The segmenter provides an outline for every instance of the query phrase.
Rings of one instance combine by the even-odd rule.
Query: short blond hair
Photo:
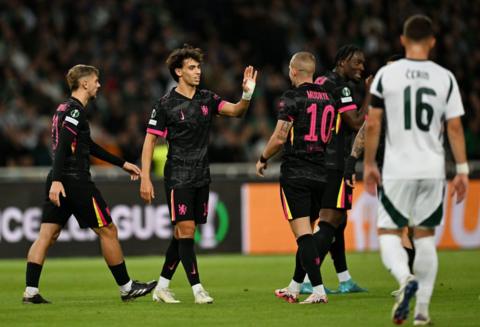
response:
[[[298,72],[309,76],[314,74],[315,73],[316,65],[316,60],[315,56],[311,53],[310,52],[302,51],[303,52],[298,52],[296,53],[292,56],[290,64],[292,68],[295,68]]]
[[[74,67],[70,68],[66,76],[66,78],[70,91],[75,91],[79,86],[79,80],[83,77],[88,76],[94,74],[99,77],[99,71],[96,67],[88,65],[78,64],[80,65],[75,65]]]

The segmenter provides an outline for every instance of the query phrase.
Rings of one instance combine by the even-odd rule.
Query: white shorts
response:
[[[377,228],[396,229],[408,226],[435,227],[441,223],[443,215],[443,202],[445,191],[446,182],[442,179],[428,179],[424,180],[383,180],[382,187],[379,191],[379,200],[377,224]]]

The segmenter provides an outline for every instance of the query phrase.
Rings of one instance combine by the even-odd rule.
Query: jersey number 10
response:
[[[416,124],[419,129],[423,131],[428,132],[433,118],[433,107],[429,104],[422,101],[423,95],[428,95],[435,96],[436,92],[432,89],[424,87],[420,87],[416,92],[415,119]],[[404,89],[404,125],[406,130],[411,130],[411,123],[412,119],[411,108],[411,86],[409,86]],[[424,122],[423,116],[427,116]]]
[[[321,141],[326,144],[329,140],[332,132],[332,128],[334,120],[335,114],[335,110],[332,105],[328,105],[323,108],[320,130]],[[307,113],[311,115],[310,120],[310,125],[309,134],[304,136],[304,140],[311,142],[318,142],[318,135],[316,130],[317,124],[317,105],[318,104],[314,103],[307,108]]]

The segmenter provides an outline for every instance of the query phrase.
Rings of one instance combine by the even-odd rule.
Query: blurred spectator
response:
[[[102,93],[89,108],[92,113],[92,132],[100,143],[118,152],[129,161],[138,161],[151,104],[174,85],[164,64],[167,55],[174,48],[186,42],[200,47],[207,53],[203,70],[205,87],[213,90],[226,100],[237,101],[244,65],[251,64],[259,69],[259,83],[250,109],[244,119],[226,122],[219,118],[212,133],[211,162],[255,161],[276,122],[275,102],[289,86],[287,72],[288,60],[294,52],[304,49],[317,53],[319,75],[333,66],[335,51],[344,43],[355,43],[364,48],[367,58],[366,75],[374,73],[391,54],[401,53],[399,37],[404,19],[414,13],[424,13],[432,17],[437,25],[437,46],[433,59],[453,71],[458,80],[467,112],[465,128],[469,158],[480,159],[480,83],[477,78],[480,74],[480,34],[476,32],[480,27],[480,2],[463,0],[415,1],[341,0],[332,2],[305,0],[279,0],[265,1],[243,0],[194,0],[172,1],[162,0],[48,1],[4,0],[0,5],[0,165],[49,165],[49,135],[51,114],[68,92],[64,78],[66,71],[75,64],[83,63],[98,66],[101,72]],[[184,15],[184,9],[195,8],[191,15]]]

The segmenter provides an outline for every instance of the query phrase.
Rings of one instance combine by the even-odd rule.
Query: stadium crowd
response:
[[[437,46],[432,59],[453,71],[459,83],[466,109],[465,130],[469,159],[480,159],[480,78],[480,35],[476,32],[480,27],[480,2],[434,0],[412,1],[348,0],[333,1],[295,0],[252,1],[192,0],[175,1],[147,0],[64,1],[60,0],[36,1],[7,0],[0,3],[0,166],[34,166],[50,165],[50,129],[52,112],[68,93],[64,76],[68,69],[77,63],[92,64],[100,69],[102,87],[96,100],[90,107],[94,113],[90,118],[93,138],[110,150],[131,162],[138,162],[152,102],[169,90],[174,84],[164,64],[167,54],[185,42],[202,48],[206,54],[202,78],[204,86],[229,99],[238,99],[244,66],[248,64],[254,65],[260,72],[254,99],[245,119],[230,120],[216,119],[211,141],[210,158],[212,162],[232,162],[255,161],[273,129],[276,120],[275,101],[288,86],[288,60],[296,51],[307,50],[317,54],[320,74],[333,67],[334,54],[342,44],[355,43],[364,49],[367,61],[365,77],[375,72],[391,54],[402,53],[398,37],[405,18],[414,13],[426,13],[441,27],[437,32]]]

